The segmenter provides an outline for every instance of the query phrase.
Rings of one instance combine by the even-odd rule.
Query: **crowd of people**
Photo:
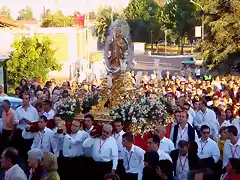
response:
[[[3,111],[2,115],[3,125],[0,148],[2,154],[1,163],[2,167],[5,171],[5,180],[15,179],[20,180],[51,179],[76,180],[80,179],[99,180],[103,179],[112,180],[194,180],[240,180],[240,121],[239,117],[240,99],[240,92],[238,86],[240,79],[231,75],[222,77],[217,76],[212,79],[202,80],[196,71],[196,77],[190,76],[186,77],[183,73],[171,75],[167,72],[164,76],[159,77],[154,72],[150,77],[146,72],[139,76],[132,73],[132,83],[144,92],[147,97],[151,97],[160,95],[165,96],[172,105],[175,123],[165,125],[160,124],[154,128],[154,132],[149,132],[144,141],[145,145],[139,144],[131,132],[126,131],[122,119],[117,119],[111,124],[104,124],[99,133],[99,128],[92,115],[86,112],[83,122],[74,119],[72,123],[64,123],[62,118],[54,108],[59,99],[68,97],[71,90],[69,83],[65,82],[60,86],[54,86],[54,81],[48,81],[44,87],[30,79],[20,81],[20,86],[16,88],[16,96],[22,98],[23,104],[14,111],[9,100],[5,99],[2,104]],[[90,86],[102,86],[94,80]],[[0,97],[7,95],[0,91]]]

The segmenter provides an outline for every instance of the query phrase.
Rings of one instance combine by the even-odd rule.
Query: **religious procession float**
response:
[[[73,97],[63,102],[60,101],[58,107],[58,111],[63,117],[63,119],[70,120],[74,118],[81,120],[83,119],[85,114],[88,113],[92,114],[97,122],[109,122],[118,119],[122,120],[128,129],[136,135],[140,135],[142,137],[149,132],[152,131],[155,126],[160,124],[165,126],[172,122],[172,109],[171,105],[167,100],[167,99],[159,95],[147,96],[141,85],[141,75],[137,75],[135,87],[133,86],[131,73],[134,55],[133,53],[133,49],[130,37],[130,29],[127,22],[118,19],[112,23],[109,29],[109,35],[106,39],[104,53],[104,59],[107,72],[107,76],[101,83],[100,87],[94,87],[90,90],[88,90],[87,86],[82,86],[82,88],[77,90]],[[78,114],[76,118],[76,114]]]

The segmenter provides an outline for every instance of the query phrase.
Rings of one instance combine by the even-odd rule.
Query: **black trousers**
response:
[[[5,148],[10,147],[13,145],[13,142],[9,140],[10,135],[11,137],[12,130],[8,130],[4,129],[2,131],[1,140],[0,149],[0,153],[2,153]]]
[[[73,158],[63,157],[62,159],[60,173],[61,180],[80,180],[84,179],[84,174],[85,170],[84,165],[84,157],[82,156],[78,156],[80,157],[71,157]]]
[[[138,180],[138,174],[136,173],[126,173],[124,177],[124,180]]]
[[[94,169],[93,167],[94,175],[94,179],[92,180],[104,180],[104,176],[109,173],[111,172],[112,168],[112,161],[106,162],[98,162],[94,161]]]
[[[84,178],[82,179],[86,180],[84,179],[88,180],[89,178],[89,180],[94,179],[94,175],[93,171],[94,165],[94,161],[92,157],[85,157],[84,160]]]
[[[118,160],[118,165],[116,171],[117,174],[119,175],[120,179],[124,179],[125,175],[125,169],[123,165],[123,160],[121,159],[122,160]]]

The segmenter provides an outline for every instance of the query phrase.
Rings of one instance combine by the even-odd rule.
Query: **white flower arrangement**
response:
[[[144,96],[142,96],[138,98],[131,101],[126,102],[118,106],[114,107],[110,110],[110,116],[114,119],[112,120],[119,119],[123,120],[123,122],[127,122],[130,123],[130,129],[135,133],[145,133],[153,128],[156,123],[165,125],[170,122],[169,121],[169,117],[171,116],[171,108],[170,106],[170,111],[168,106],[169,104],[166,99],[164,99],[161,97],[152,98],[148,98]]]

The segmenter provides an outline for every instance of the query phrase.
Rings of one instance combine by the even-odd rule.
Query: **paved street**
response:
[[[137,62],[134,68],[135,70],[140,71],[148,71],[150,74],[155,68],[155,61],[157,60],[159,63],[159,69],[164,71],[162,72],[165,73],[166,71],[170,71],[171,73],[171,74],[176,71],[180,71],[180,70],[182,66],[182,61],[188,59],[193,56],[186,55],[172,56],[167,56],[151,55],[147,55],[143,54],[145,55],[135,55],[135,61]]]

